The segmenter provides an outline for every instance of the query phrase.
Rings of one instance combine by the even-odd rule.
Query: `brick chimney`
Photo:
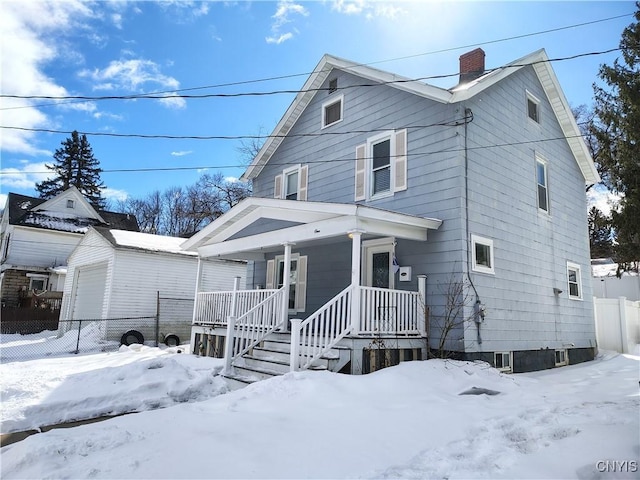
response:
[[[459,59],[460,67],[459,84],[467,83],[481,76],[485,70],[485,53],[481,48],[477,48],[460,56]]]

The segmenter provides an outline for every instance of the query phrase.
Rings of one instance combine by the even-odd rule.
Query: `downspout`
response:
[[[482,344],[480,328],[481,323],[484,318],[484,314],[482,309],[480,297],[470,274],[471,266],[471,250],[472,246],[469,233],[469,204],[468,199],[469,195],[468,182],[468,124],[474,120],[473,113],[470,108],[465,108],[464,114],[464,169],[465,191],[465,232],[467,247],[467,259],[466,274],[469,282],[474,292],[476,299],[474,305],[474,319],[477,329],[477,338],[478,344]]]

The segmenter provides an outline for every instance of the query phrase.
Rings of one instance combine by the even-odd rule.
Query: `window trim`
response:
[[[527,118],[532,122],[538,125],[542,124],[541,123],[541,117],[540,110],[541,101],[537,97],[527,90],[526,91],[526,110]],[[529,111],[529,102],[532,102],[536,107],[536,115],[537,119],[532,118]]]
[[[555,349],[554,359],[556,367],[568,365],[568,354],[566,349]],[[558,354],[561,354],[562,358],[561,361],[558,361]]]
[[[475,272],[494,275],[495,273],[494,248],[494,244],[493,240],[473,234],[471,234],[471,242],[472,264],[472,270]],[[476,244],[484,245],[489,247],[489,260],[490,266],[488,267],[477,263]]]
[[[66,202],[66,208],[73,209],[75,207],[75,203],[73,199],[67,199]]]
[[[321,113],[321,129],[327,128],[331,126],[335,125],[343,121],[344,117],[344,94],[333,97],[327,101],[322,104]],[[330,107],[336,104],[336,103],[340,103],[340,118],[336,121],[329,124],[325,123],[326,117],[326,110]]]
[[[297,274],[294,292],[294,305],[298,305],[299,308],[288,308],[288,313],[293,314],[306,311],[306,285],[307,279],[306,262],[308,262],[308,257],[304,256],[299,253],[291,253],[291,262],[296,261],[296,270]],[[273,258],[273,288],[278,289],[278,277],[280,270],[280,263],[284,264],[284,255],[278,255]],[[305,262],[304,273],[304,278],[301,278],[300,274],[302,262]],[[304,298],[300,297],[304,294]]]
[[[509,373],[513,371],[513,361],[512,352],[502,351],[495,351],[494,354],[494,368],[501,372]],[[497,366],[497,361],[498,356],[502,356],[502,367]],[[504,367],[504,359],[506,355],[508,362],[508,366]]]
[[[301,166],[299,164],[283,170],[282,175],[282,193],[281,198],[288,200],[288,193],[287,189],[288,185],[288,177],[294,174],[297,174],[296,198],[292,200],[298,200],[300,195]]]
[[[581,265],[571,262],[567,262],[567,291],[569,299],[582,301],[583,299],[582,281],[581,274]],[[570,281],[570,271],[575,269],[576,275],[576,280],[575,284],[578,289],[578,295],[572,295],[571,290],[571,285],[574,283]]]
[[[372,200],[393,196],[395,183],[395,153],[396,149],[395,134],[395,130],[390,130],[371,137],[367,139],[366,148],[366,155],[368,159],[367,168],[367,199]],[[373,191],[374,187],[373,150],[374,146],[389,140],[389,190],[376,193]]]
[[[550,202],[549,187],[548,162],[544,158],[537,154],[536,153],[535,160],[535,170],[536,192],[536,204],[539,212],[543,212],[548,215],[550,215]],[[540,206],[540,195],[539,191],[542,186],[545,190],[546,210]],[[542,165],[544,170],[544,185],[539,184],[538,171],[538,165]]]
[[[46,291],[48,287],[48,284],[49,276],[45,274],[31,273],[27,273],[26,275],[29,279],[29,290],[32,291],[36,290],[41,291]],[[34,289],[33,286],[33,282],[35,281],[43,281],[43,289]]]

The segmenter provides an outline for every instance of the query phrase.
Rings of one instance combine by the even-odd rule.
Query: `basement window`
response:
[[[494,364],[495,368],[502,372],[512,372],[511,352],[494,352]]]
[[[559,350],[555,350],[555,366],[563,366],[568,364],[568,362],[567,353],[565,349],[561,349]]]

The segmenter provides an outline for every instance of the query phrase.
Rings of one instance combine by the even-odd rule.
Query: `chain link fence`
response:
[[[158,297],[156,312],[149,315],[100,319],[84,319],[60,320],[53,323],[49,320],[34,318],[22,321],[0,322],[1,331],[0,338],[0,363],[72,354],[117,351],[121,345],[142,344],[150,346],[166,345],[173,346],[188,343],[190,339],[193,307],[193,299]]]

